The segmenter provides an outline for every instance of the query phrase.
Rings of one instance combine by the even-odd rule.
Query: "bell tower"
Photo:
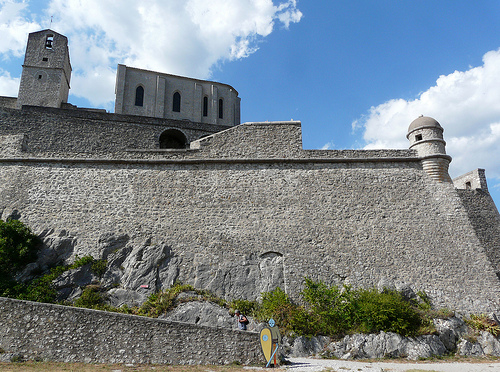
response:
[[[51,107],[60,108],[61,104],[67,102],[70,87],[71,69],[68,46],[68,38],[49,29],[30,33],[28,39],[16,108],[20,108],[24,105]]]
[[[420,116],[411,123],[408,129],[407,137],[410,143],[410,149],[416,150],[418,155],[421,159],[422,165],[425,172],[433,179],[438,182],[452,182],[448,172],[449,165],[452,160],[450,156],[446,154],[446,143],[443,138],[443,129],[439,123],[434,119],[430,117]]]

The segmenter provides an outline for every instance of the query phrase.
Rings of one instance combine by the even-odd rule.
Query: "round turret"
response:
[[[411,123],[408,129],[407,137],[410,142],[410,149],[414,149],[420,157],[425,171],[435,180],[439,182],[452,182],[448,172],[448,168],[452,158],[446,154],[446,143],[443,138],[443,129],[439,123],[434,119],[430,117],[420,116]]]

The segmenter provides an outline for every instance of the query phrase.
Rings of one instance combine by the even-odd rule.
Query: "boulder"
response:
[[[434,319],[433,322],[436,329],[439,335],[440,339],[446,348],[450,351],[456,351],[457,343],[462,336],[468,332],[468,328],[464,321],[456,317],[452,317],[447,319]]]

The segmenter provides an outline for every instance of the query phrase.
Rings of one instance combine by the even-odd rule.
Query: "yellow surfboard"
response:
[[[271,332],[269,328],[264,328],[260,333],[260,339],[263,353],[267,363],[270,359],[272,354],[272,343]]]

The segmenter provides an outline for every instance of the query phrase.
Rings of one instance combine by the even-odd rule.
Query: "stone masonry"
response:
[[[105,152],[104,140],[95,144],[103,147],[103,153],[84,154],[59,144],[57,151],[31,145],[30,136],[24,140],[24,151],[13,156],[6,153],[0,163],[0,196],[3,219],[16,209],[23,220],[38,233],[48,230],[63,231],[77,241],[70,256],[90,254],[99,259],[104,255],[98,239],[104,233],[127,236],[129,248],[144,246],[152,255],[157,250],[156,275],[145,278],[149,283],[131,282],[124,290],[139,291],[141,284],[148,284],[151,291],[168,287],[177,280],[210,290],[223,297],[257,299],[262,291],[281,286],[294,298],[300,293],[304,275],[333,284],[373,287],[383,280],[411,285],[415,290],[425,290],[438,306],[445,306],[464,312],[498,311],[500,290],[496,266],[490,259],[498,244],[484,245],[463,202],[452,183],[434,181],[423,169],[419,157],[409,150],[351,151],[317,151],[301,150],[300,122],[256,123],[237,126],[194,142],[191,149],[180,151],[154,150]],[[72,125],[81,143],[89,143],[95,132],[79,131],[75,120]],[[55,144],[55,136],[46,130],[46,143]],[[498,213],[491,202],[487,207],[492,215]],[[111,127],[112,123],[99,122],[102,129]],[[15,115],[8,111],[10,126]],[[21,110],[17,115],[21,120],[25,114]],[[149,154],[141,158],[135,154]]]
[[[47,29],[29,36],[36,50],[28,49],[25,68],[47,73],[23,75],[19,97],[0,97],[0,219],[19,218],[43,239],[38,260],[18,275],[26,279],[57,264],[87,255],[108,261],[102,278],[94,278],[85,268],[57,279],[54,284],[62,300],[72,301],[81,294],[81,287],[98,280],[111,305],[139,305],[151,294],[180,282],[211,291],[223,298],[258,300],[261,293],[279,287],[298,300],[305,276],[331,284],[370,288],[387,286],[426,292],[435,306],[456,310],[458,314],[500,312],[500,217],[487,188],[483,169],[472,171],[452,182],[447,171],[451,158],[445,151],[444,128],[433,118],[419,117],[408,126],[408,150],[303,150],[300,121],[239,124],[239,98],[231,86],[150,72],[118,77],[117,106],[131,104],[131,93],[144,91],[142,111],[110,114],[96,109],[80,109],[66,102],[70,71],[65,37]],[[51,359],[113,362],[132,361],[171,363],[221,363],[256,360],[253,346],[239,353],[224,346],[234,335],[254,346],[255,336],[126,316],[0,299],[0,348]],[[158,99],[150,95],[160,86],[169,96],[185,88],[195,95],[180,96],[192,117],[164,114],[175,104],[165,97],[165,106],[150,103]],[[176,344],[181,337],[194,343],[192,353],[181,354]],[[214,119],[215,103],[223,97],[225,110],[222,121]],[[211,110],[204,119],[199,99],[209,98]],[[59,65],[39,67],[54,53]],[[66,77],[67,87],[48,76]],[[203,346],[216,343],[218,350],[206,350]],[[90,332],[93,319],[99,324],[95,332]],[[141,343],[131,340],[136,331]],[[137,81],[144,76],[149,84]]]
[[[5,354],[33,360],[45,360],[67,362],[106,363],[196,364],[228,364],[235,362],[246,364],[261,364],[265,362],[261,351],[258,333],[238,331],[214,327],[197,326],[183,323],[108,312],[0,298],[0,347]]]

